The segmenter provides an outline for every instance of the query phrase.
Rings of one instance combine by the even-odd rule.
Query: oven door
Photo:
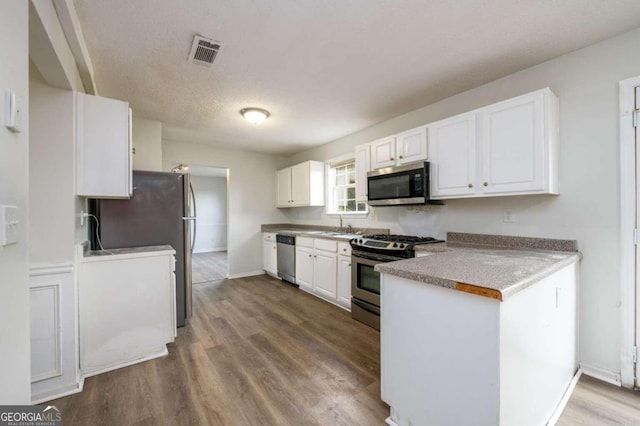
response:
[[[351,294],[353,298],[359,299],[379,307],[380,305],[380,274],[374,270],[375,265],[386,262],[399,259],[388,259],[388,256],[357,252],[357,254],[352,254],[352,290]]]

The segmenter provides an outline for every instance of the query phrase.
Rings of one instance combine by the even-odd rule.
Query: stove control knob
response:
[[[398,245],[399,244],[395,243],[393,245],[394,248],[398,247]]]
[[[359,243],[362,244],[363,242],[362,238],[361,240],[360,238]]]
[[[405,247],[405,244],[399,244],[401,245],[398,247],[403,248]]]

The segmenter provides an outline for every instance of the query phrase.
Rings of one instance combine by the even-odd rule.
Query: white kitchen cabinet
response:
[[[352,273],[351,262],[351,256],[343,255],[339,255],[338,258],[337,283],[338,291],[337,298],[337,302],[341,305],[347,308],[350,308],[351,300],[351,277]]]
[[[309,292],[313,292],[314,270],[314,252],[313,248],[304,247],[296,245],[296,282],[300,287],[302,289]]]
[[[375,141],[371,143],[371,161],[373,169],[388,167],[396,165],[397,160],[396,157],[396,138],[392,136]]]
[[[477,126],[476,113],[468,113],[440,121],[429,125],[429,156],[431,160],[430,167],[430,198],[443,198],[474,195],[477,190]]]
[[[308,161],[277,171],[277,207],[323,206],[325,202],[324,189],[325,166],[323,162],[313,161]]]
[[[79,93],[75,93],[76,115],[76,195],[97,198],[129,198],[132,193],[132,140],[131,113],[127,102]]]
[[[423,161],[427,159],[427,126],[422,126],[396,135],[397,153],[398,158],[396,163],[400,165],[419,161]]]
[[[557,135],[557,99],[549,89],[545,89],[499,103],[481,110],[482,122],[482,189],[485,194],[557,193],[554,160]]]
[[[158,251],[144,251],[128,254],[108,254],[83,258],[80,264],[79,291],[80,368],[85,377],[112,370],[168,354],[166,344],[174,341],[176,333],[175,251],[168,247]]]
[[[371,148],[370,144],[365,144],[355,147],[355,159],[356,181],[356,201],[367,201],[368,190],[367,174],[371,169]]]
[[[430,190],[432,199],[462,198],[532,194],[558,194],[557,178],[558,100],[550,89],[546,88],[429,125],[429,158],[431,163]]]
[[[335,301],[337,298],[337,253],[321,250],[315,250],[314,259],[314,263],[313,288],[316,293],[323,297]]]
[[[427,158],[427,126],[421,126],[371,143],[371,163],[372,169],[376,169],[400,165],[420,161],[425,161]]]
[[[277,276],[277,252],[276,233],[263,233],[263,269],[268,273],[274,276]]]

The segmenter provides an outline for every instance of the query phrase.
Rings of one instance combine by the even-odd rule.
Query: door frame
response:
[[[635,133],[633,125],[633,116],[635,108],[635,87],[640,86],[640,76],[619,81],[620,117],[620,207],[620,232],[621,252],[620,263],[621,273],[620,292],[622,324],[621,333],[621,383],[623,387],[634,388],[637,382],[633,354],[636,343],[636,313],[637,305],[636,296],[637,292],[636,267],[636,245],[634,231],[640,224],[636,224],[637,204],[636,181],[640,176],[636,176],[636,164]]]

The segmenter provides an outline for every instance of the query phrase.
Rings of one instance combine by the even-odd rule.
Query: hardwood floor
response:
[[[227,251],[218,251],[214,252],[194,253],[192,256],[192,282],[195,284],[212,281],[220,280],[226,278],[228,269],[227,262]]]
[[[240,425],[382,425],[389,414],[388,406],[380,401],[379,363],[379,332],[351,319],[349,313],[271,277],[259,276],[230,281],[226,280],[194,286],[194,315],[189,326],[180,329],[175,343],[169,346],[169,356],[108,373],[88,378],[83,392],[52,402],[62,409],[65,425],[101,424]]]
[[[640,425],[640,392],[621,388],[584,375],[582,375],[569,401],[557,423],[558,426],[589,425]]]
[[[83,393],[52,401],[63,410],[64,425],[104,424],[137,425],[383,425],[390,409],[380,399],[379,332],[351,319],[349,313],[268,276],[204,283],[194,287],[194,316],[189,325],[179,330],[176,343],[169,345],[169,356],[86,379]],[[618,388],[583,375],[557,425],[640,425],[640,393]]]

